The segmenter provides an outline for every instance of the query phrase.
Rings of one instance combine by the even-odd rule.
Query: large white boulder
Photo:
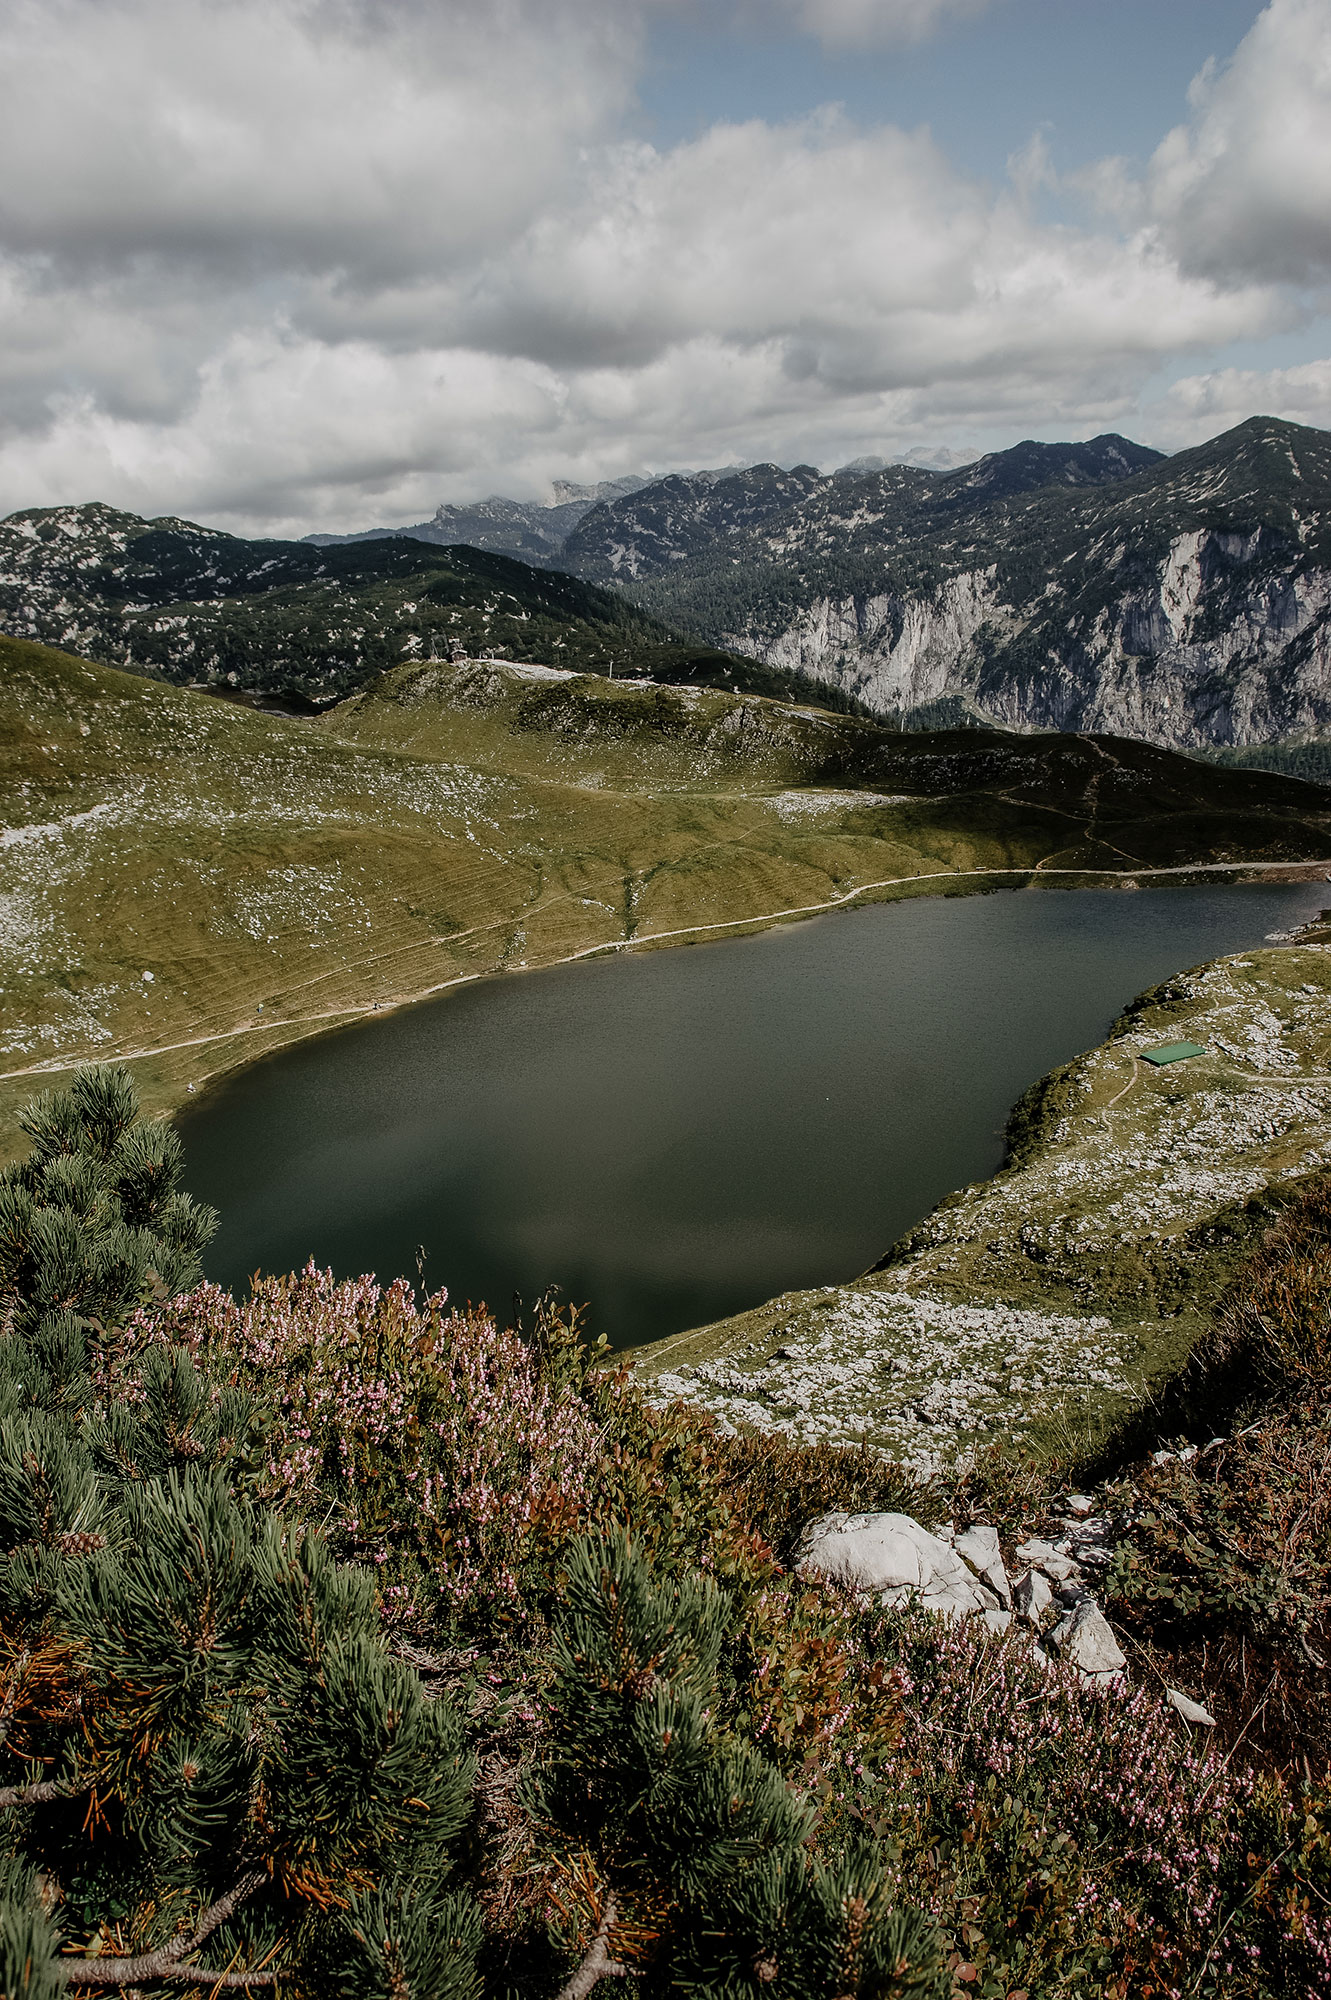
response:
[[[815,1520],[803,1530],[795,1564],[801,1574],[818,1574],[876,1595],[889,1604],[900,1604],[913,1597],[924,1609],[958,1620],[986,1609],[986,1594],[954,1549],[907,1516],[897,1513],[848,1514],[834,1511]]]

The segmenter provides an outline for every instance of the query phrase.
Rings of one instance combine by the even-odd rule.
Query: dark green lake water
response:
[[[245,1070],[181,1119],[191,1191],[220,1208],[223,1225],[206,1259],[209,1276],[236,1288],[255,1270],[286,1271],[312,1257],[340,1273],[415,1274],[417,1245],[426,1246],[426,1281],[507,1314],[515,1291],[530,1300],[551,1282],[592,1307],[592,1326],[626,1346],[712,1320],[788,1289],[842,1280],[863,1270],[948,1190],[989,1174],[1001,1163],[1005,1116],[1027,1084],[1101,1038],[1126,1000],[1181,967],[1251,946],[1317,912],[1328,898],[1320,885],[1023,892],[879,904],[744,938],[502,977],[291,1048]]]

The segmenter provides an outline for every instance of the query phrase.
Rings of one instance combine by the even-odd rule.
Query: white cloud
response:
[[[1320,428],[1331,429],[1331,358],[1287,368],[1264,371],[1227,368],[1180,378],[1149,410],[1151,441],[1172,449],[1221,432],[1257,412]]]
[[[1331,278],[1331,9],[1325,0],[1271,0],[1224,70],[1207,67],[1193,88],[1193,120],[1169,133],[1152,158],[1143,192],[1147,207],[1183,268],[1228,280],[1325,281]]]
[[[1041,221],[1035,198],[1049,173],[1037,142],[1014,162],[1012,188],[998,195],[956,172],[924,132],[858,128],[830,111],[792,125],[726,124],[664,151],[623,141],[643,16],[620,0],[15,0],[0,20],[0,509],[93,496],[270,532],[420,518],[440,500],[635,469],[768,456],[830,460],[992,431],[1140,429],[1142,387],[1172,358],[1293,327],[1306,305],[1286,277],[1316,263],[1320,210],[1267,130],[1277,54],[1304,59],[1284,88],[1318,188],[1325,5],[1277,0],[1137,183],[1105,170],[1118,210],[1100,229]],[[1177,442],[1224,426],[1247,394],[1317,399],[1297,368],[1283,375],[1198,374],[1152,409]],[[928,1],[780,0],[805,29],[831,37],[922,33],[960,10]],[[1254,158],[1244,217],[1229,216],[1220,196]]]
[[[783,0],[783,6],[797,26],[833,48],[922,42],[951,20],[972,18],[984,12],[990,0]]]

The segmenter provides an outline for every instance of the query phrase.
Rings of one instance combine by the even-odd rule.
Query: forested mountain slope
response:
[[[794,685],[785,672],[684,641],[626,600],[566,575],[470,547],[438,547],[400,536],[326,548],[304,543],[241,539],[170,517],[151,521],[98,504],[19,512],[0,523],[0,630],[178,684],[219,685],[325,704],[403,660],[460,654],[525,659],[584,671],[646,674],[660,680],[726,685],[786,695]]]

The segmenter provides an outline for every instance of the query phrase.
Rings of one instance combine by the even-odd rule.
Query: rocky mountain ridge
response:
[[[567,536],[587,512],[599,503],[622,498],[650,483],[648,475],[631,475],[590,485],[555,479],[550,502],[516,501],[497,494],[467,505],[441,504],[429,521],[396,528],[377,528],[346,534],[315,533],[302,538],[316,548],[403,537],[443,546],[465,545],[534,562],[556,562]]]
[[[693,552],[655,563],[656,545],[644,534],[636,577],[622,586],[639,602],[688,630],[855,693],[876,713],[910,720],[970,716],[1011,727],[1106,731],[1184,748],[1258,744],[1331,734],[1331,435],[1302,426],[1257,417],[1208,444],[1166,459],[1111,438],[1094,441],[1098,462],[1048,477],[1056,447],[1022,446],[944,477],[899,468],[815,487],[788,509]],[[581,549],[580,571],[604,575],[630,561],[607,524],[595,562],[587,549],[594,526],[650,508],[650,489],[586,515],[565,549]]]

